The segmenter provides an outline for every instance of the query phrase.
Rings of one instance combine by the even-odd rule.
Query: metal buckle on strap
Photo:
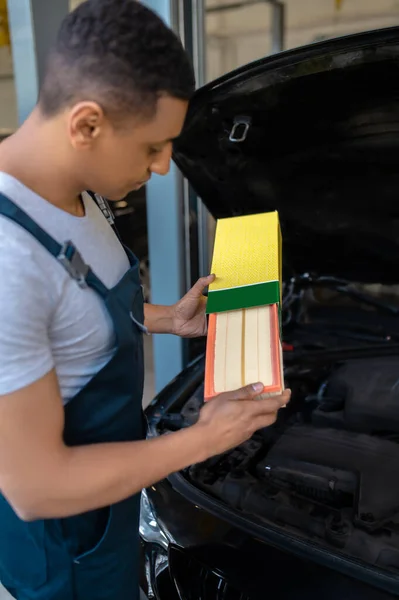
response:
[[[89,266],[84,261],[79,252],[71,241],[66,241],[63,245],[57,258],[72,278],[77,281],[78,285],[83,288],[87,287],[86,278],[89,270]]]
[[[114,225],[114,218],[113,213],[111,209],[107,200],[103,197],[95,193],[94,195],[96,199],[98,205],[103,214],[111,226]]]

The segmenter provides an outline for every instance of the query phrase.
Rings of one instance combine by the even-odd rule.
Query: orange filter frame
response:
[[[272,355],[271,359],[272,363],[272,384],[265,387],[263,391],[260,395],[274,395],[282,392],[283,388],[282,373],[282,359],[280,333],[279,322],[278,305],[274,304],[270,306],[270,335]],[[215,391],[215,387],[214,383],[215,377],[215,353],[218,313],[213,313],[209,315],[206,354],[204,399],[208,401],[218,395]],[[243,381],[242,385],[246,385]],[[256,383],[255,381],[249,383]]]

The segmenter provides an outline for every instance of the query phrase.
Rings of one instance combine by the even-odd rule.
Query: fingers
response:
[[[203,295],[202,294],[204,289],[210,285],[215,279],[215,274],[214,276],[213,274],[208,276],[200,278],[194,285],[191,289],[189,293],[193,293],[197,296]]]
[[[276,413],[282,408],[286,405],[281,401],[281,397],[272,397],[262,400],[260,400],[254,403],[253,410],[254,417],[265,415],[269,415],[272,413]]]
[[[263,399],[255,402],[251,401],[247,403],[254,412],[252,424],[255,431],[272,425],[276,420],[278,411],[285,406],[289,402],[291,394],[291,390],[285,390],[285,392],[281,395]]]
[[[221,395],[230,400],[243,400],[255,398],[257,396],[263,391],[264,385],[260,382],[258,382],[230,392],[227,392]]]
[[[244,398],[243,394],[243,390],[237,390],[234,397],[231,395],[228,396],[228,400],[233,400],[238,401],[244,412],[250,419],[258,420],[259,419],[265,421],[266,425],[262,425],[265,427],[275,421],[276,415],[280,409],[286,406],[290,399],[291,390],[286,390],[283,394],[262,399],[255,399],[259,397],[259,393],[250,390]],[[252,387],[249,386],[244,390]]]
[[[285,390],[281,395],[269,397],[270,398],[259,399],[254,405],[257,414],[268,413],[273,412],[273,409],[277,411],[282,408],[286,406],[290,400],[291,394],[291,390]]]
[[[265,416],[255,418],[252,423],[253,429],[254,432],[269,427],[275,423],[277,418],[277,414],[276,413]]]
[[[278,398],[279,398],[283,406],[284,406],[289,403],[289,402],[291,398],[291,391],[290,389],[286,389]]]
[[[255,419],[254,422],[254,426],[259,429],[272,425],[276,420],[278,411],[286,406],[290,400],[291,396],[291,390],[287,389],[281,395],[258,401],[253,404],[261,411]]]
[[[287,389],[281,395],[266,397],[262,397],[262,393],[264,389],[264,385],[260,382],[255,383],[233,391],[222,394],[221,395],[230,400],[246,400],[258,397],[257,405],[265,406],[272,401],[278,403],[279,408],[283,407],[289,402],[291,394],[291,390]]]
[[[281,397],[272,397],[263,400],[259,400],[247,399],[240,401],[240,405],[243,409],[244,414],[250,415],[250,418],[255,418],[263,416],[277,413],[284,406],[279,399]]]

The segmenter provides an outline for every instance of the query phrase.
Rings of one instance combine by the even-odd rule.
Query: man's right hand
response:
[[[237,446],[250,438],[255,431],[273,424],[276,420],[278,411],[288,403],[290,399],[291,391],[287,390],[280,395],[264,399],[258,398],[263,389],[263,384],[253,384],[231,392],[224,393],[207,402],[201,411],[199,420],[194,427],[202,428],[204,435],[204,444],[206,444],[209,457],[219,454]]]
[[[278,411],[289,399],[289,391],[282,396],[265,399],[256,398],[261,391],[251,386],[229,393],[223,394],[209,402],[202,410],[198,424],[173,433],[146,440],[118,443],[100,443],[83,446],[66,447],[63,439],[64,411],[56,374],[54,370],[33,384],[7,395],[0,396],[0,490],[20,517],[25,520],[59,518],[82,513],[118,502],[163,479],[172,473],[239,445],[251,436],[253,432],[274,422]]]

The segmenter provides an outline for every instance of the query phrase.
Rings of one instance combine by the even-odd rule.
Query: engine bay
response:
[[[285,288],[283,311],[283,331],[286,386],[292,389],[291,403],[279,413],[275,425],[258,432],[248,441],[234,450],[187,469],[183,474],[191,483],[233,509],[283,532],[379,569],[399,573],[399,349],[399,325],[396,290],[366,289],[335,282],[326,286],[310,285],[308,277]],[[189,426],[196,421],[203,401],[203,389],[200,385],[176,414],[166,415],[162,422],[163,431]]]

